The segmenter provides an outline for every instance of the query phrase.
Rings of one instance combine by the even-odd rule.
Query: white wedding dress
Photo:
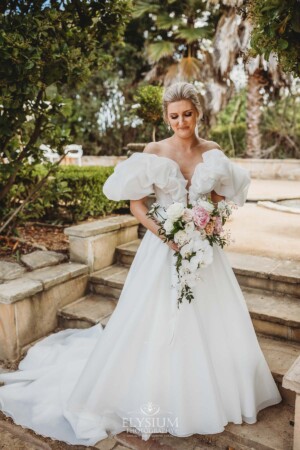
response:
[[[0,409],[17,423],[40,434],[72,444],[92,445],[108,436],[127,431],[136,432],[146,441],[153,432],[168,432],[176,436],[221,433],[228,422],[240,424],[244,421],[251,424],[256,422],[258,410],[279,403],[282,399],[258,342],[242,292],[224,251],[214,244],[214,262],[203,270],[203,276],[194,289],[194,300],[190,303],[183,301],[178,310],[176,291],[172,284],[176,275],[174,264],[174,251],[148,230],[142,240],[129,272],[117,306],[105,329],[98,325],[83,330],[67,329],[45,338],[31,347],[15,372],[0,375],[5,384],[0,390]],[[145,153],[136,153],[118,165],[103,187],[104,195],[113,200],[142,198],[154,192],[159,203],[166,207],[174,201],[196,200],[200,194],[207,194],[213,190],[242,206],[245,202],[250,181],[249,172],[227,159],[221,150],[215,149],[203,153],[203,162],[196,166],[189,189],[177,163],[169,158]]]

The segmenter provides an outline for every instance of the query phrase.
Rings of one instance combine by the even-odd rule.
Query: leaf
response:
[[[33,68],[35,64],[34,63],[33,61],[29,60],[25,65],[25,69],[29,70],[29,69]]]
[[[162,57],[172,56],[175,50],[175,44],[169,41],[158,41],[160,42],[153,43],[148,46],[148,55],[149,61],[154,63],[159,61]]]
[[[146,14],[159,12],[159,9],[160,5],[155,5],[151,4],[150,5],[148,1],[137,1],[136,3],[135,1],[134,9],[132,13],[133,18],[138,18]]]
[[[54,84],[49,85],[45,90],[46,96],[48,100],[52,100],[56,97],[58,90],[57,92],[57,88],[56,84],[52,83]]]
[[[182,59],[179,64],[179,71],[181,75],[181,77],[187,80],[192,80],[199,79],[201,75],[201,71],[202,65],[200,61],[193,57],[185,57],[187,58],[182,58]]]
[[[207,27],[197,28],[182,28],[176,31],[175,33],[177,37],[186,41],[186,43],[190,44],[202,38],[207,37],[208,37],[208,27],[206,26]]]
[[[280,50],[284,50],[288,48],[289,44],[290,43],[286,40],[281,38],[281,39],[278,40],[278,47]]]
[[[171,27],[175,25],[179,25],[181,22],[181,20],[171,17],[167,14],[161,14],[157,16],[156,25],[161,29],[167,30],[171,28]]]

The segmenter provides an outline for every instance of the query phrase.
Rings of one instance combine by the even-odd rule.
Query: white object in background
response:
[[[79,166],[82,166],[82,160],[83,150],[81,145],[75,144],[71,144],[66,146],[64,152],[67,156],[66,155],[66,159],[68,158],[69,161],[73,159],[77,160]]]
[[[52,164],[60,159],[60,155],[54,150],[53,150],[48,146],[44,144],[41,144],[39,148],[44,151],[44,155]]]

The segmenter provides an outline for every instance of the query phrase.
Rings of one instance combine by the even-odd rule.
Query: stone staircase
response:
[[[228,445],[236,449],[288,450],[293,448],[295,392],[282,386],[283,377],[300,354],[300,291],[299,287],[300,273],[300,264],[291,261],[275,260],[271,258],[227,252],[228,258],[242,289],[257,335],[260,345],[284,400],[280,405],[267,408],[260,412],[258,416],[258,422],[254,425],[239,425],[229,424],[224,432],[217,435],[198,436],[202,443],[210,443],[225,449]],[[105,327],[116,305],[128,273],[129,269],[140,243],[140,238],[116,247],[114,263],[89,275],[89,293],[78,300],[63,307],[58,312],[58,323],[61,328],[67,328],[71,327],[84,328],[100,323]]]

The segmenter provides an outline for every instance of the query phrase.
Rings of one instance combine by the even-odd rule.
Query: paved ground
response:
[[[276,180],[270,180],[252,179],[249,189],[248,194],[248,200],[251,201],[266,200],[270,200],[274,201],[282,199],[300,198],[300,181]]]
[[[300,214],[277,211],[256,205],[255,200],[270,200],[275,197],[284,199],[291,198],[300,198],[300,182],[294,181],[270,180],[252,180],[247,199],[254,203],[247,203],[242,207],[235,211],[233,216],[227,223],[227,228],[230,229],[235,242],[226,249],[243,253],[259,255],[283,259],[288,259],[300,261]]]

